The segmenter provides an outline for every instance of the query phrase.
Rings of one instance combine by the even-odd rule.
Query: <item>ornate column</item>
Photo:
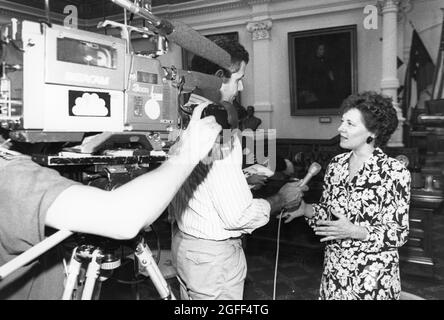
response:
[[[389,141],[388,146],[403,146],[403,126],[405,119],[402,114],[397,97],[397,92],[399,85],[399,81],[397,77],[397,52],[398,32],[397,28],[398,20],[398,10],[410,1],[408,0],[378,0],[378,4],[383,20],[382,62],[382,68],[381,91],[382,94],[392,97],[394,106],[397,112],[399,123],[397,129]]]
[[[253,70],[254,79],[251,80],[254,84],[254,102],[255,110],[261,118],[263,122],[261,127],[266,129],[271,127],[271,114],[272,110],[271,99],[271,35],[272,22],[270,18],[260,20],[247,22],[246,30],[252,34],[253,46],[253,51],[250,53]]]

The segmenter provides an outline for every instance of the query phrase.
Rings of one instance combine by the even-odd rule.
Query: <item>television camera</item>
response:
[[[161,66],[156,56],[167,52],[167,48],[165,38],[152,32],[148,29],[128,26],[112,21],[99,22],[99,28],[111,26],[121,29],[121,38],[54,25],[25,21],[19,22],[14,19],[11,24],[2,28],[2,63],[0,111],[0,123],[2,128],[12,131],[10,135],[13,140],[28,142],[80,142],[86,132],[168,132],[177,128],[180,123],[178,113],[181,94],[188,93],[199,87],[210,87],[215,91],[220,88],[220,83],[216,77]],[[159,47],[157,51],[144,55],[132,52],[131,37],[135,33],[140,33],[147,37],[155,38]]]
[[[169,137],[185,126],[190,115],[185,105],[190,94],[197,91],[213,101],[217,101],[221,80],[213,76],[162,66],[157,57],[168,52],[168,40],[175,42],[196,54],[201,55],[221,65],[228,65],[230,60],[223,51],[213,55],[215,48],[213,43],[185,25],[158,19],[148,9],[140,7],[126,0],[114,0],[123,8],[141,16],[149,22],[147,27],[137,27],[108,20],[98,23],[98,29],[113,28],[120,30],[120,37],[66,27],[49,23],[13,20],[9,23],[0,27],[1,61],[0,92],[0,134],[7,133],[9,139],[29,149],[33,160],[42,165],[56,169],[68,177],[102,189],[111,190],[154,168],[166,159],[168,148],[173,142]],[[133,41],[137,36],[149,39],[155,44],[153,50],[135,51]],[[101,239],[94,247],[105,247],[103,251],[112,256],[114,250],[110,250],[109,239]],[[165,287],[156,270],[151,270],[150,276],[158,278],[157,285]],[[140,248],[140,242],[135,252],[147,256],[147,247]],[[92,253],[93,249],[86,245],[84,252]],[[79,257],[73,257],[72,262]]]
[[[0,127],[13,141],[47,146],[37,152],[35,159],[43,165],[54,165],[54,162],[89,165],[96,160],[90,156],[99,155],[98,163],[102,165],[108,156],[110,162],[116,162],[115,157],[138,156],[140,164],[162,161],[170,144],[169,137],[178,136],[170,133],[183,128],[189,118],[189,114],[183,106],[191,93],[197,90],[212,100],[217,99],[221,82],[217,77],[161,65],[157,57],[168,52],[168,40],[176,42],[199,55],[209,55],[221,64],[227,63],[222,49],[210,50],[216,45],[185,25],[157,18],[145,7],[141,7],[126,0],[113,0],[116,4],[141,16],[148,22],[147,27],[137,27],[106,20],[98,24],[99,31],[109,27],[120,29],[120,37],[111,36],[57,25],[12,19],[9,24],[1,26],[0,33],[1,48]],[[155,44],[151,51],[134,50],[133,40],[142,36]],[[58,152],[57,146],[68,146],[67,151],[75,153]],[[52,154],[50,158],[46,157],[49,149]]]

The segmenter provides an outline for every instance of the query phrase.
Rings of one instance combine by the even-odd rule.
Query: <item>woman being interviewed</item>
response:
[[[320,299],[399,299],[401,288],[400,281],[398,248],[406,242],[409,230],[408,217],[410,194],[410,173],[401,162],[387,156],[379,147],[384,145],[398,126],[397,114],[390,99],[374,92],[364,92],[359,94],[349,96],[343,103],[343,111],[342,122],[338,130],[340,134],[340,146],[351,151],[334,157],[327,168],[324,180],[324,188],[320,203],[311,205],[302,202],[297,211],[283,213],[286,223],[297,217],[304,215],[306,219],[317,235],[322,236],[321,242],[328,241],[325,248],[324,265],[320,289]]]

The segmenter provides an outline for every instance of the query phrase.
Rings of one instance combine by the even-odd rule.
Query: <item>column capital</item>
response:
[[[252,21],[248,22],[246,28],[248,32],[252,33],[252,40],[257,40],[270,39],[271,35],[269,31],[272,27],[272,20],[270,19],[264,19],[266,20],[256,21]]]
[[[406,14],[407,13],[412,11],[413,7],[413,5],[412,0],[377,0],[376,6],[378,7],[378,11],[381,15],[382,14],[390,12],[397,12],[398,14],[398,20],[401,20]]]

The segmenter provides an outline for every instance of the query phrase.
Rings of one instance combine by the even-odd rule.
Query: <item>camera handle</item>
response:
[[[120,34],[122,39],[126,41],[127,45],[127,53],[130,53],[130,51],[131,33],[134,32],[139,33],[146,36],[158,36],[152,31],[146,27],[137,27],[119,23],[111,20],[105,20],[99,22],[97,28],[105,28],[109,26],[111,27],[120,29]]]

